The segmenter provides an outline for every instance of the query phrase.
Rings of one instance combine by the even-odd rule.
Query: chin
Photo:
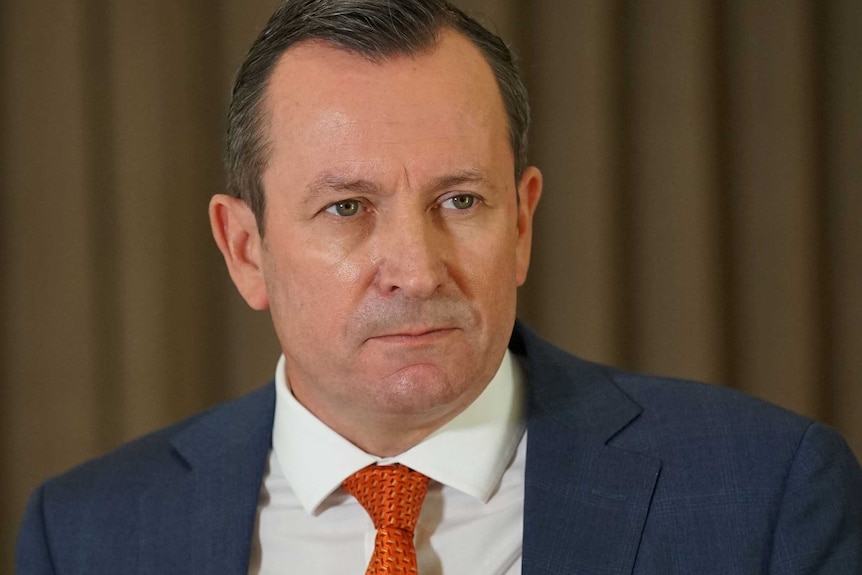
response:
[[[438,366],[427,364],[418,364],[402,368],[383,379],[384,384],[374,388],[373,401],[382,412],[401,414],[431,414],[445,415],[448,411],[461,409],[460,403],[468,404],[474,398],[464,381],[476,381],[469,376],[454,379]],[[464,400],[465,396],[469,396],[468,400]]]

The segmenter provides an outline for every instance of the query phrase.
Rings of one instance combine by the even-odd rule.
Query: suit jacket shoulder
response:
[[[219,406],[134,441],[113,452],[47,481],[32,495],[19,534],[17,561],[18,573],[84,573],[175,572],[202,572],[216,564],[209,572],[241,572],[247,568],[248,545],[252,535],[257,499],[271,438],[274,404],[274,387],[270,385],[239,399]],[[224,569],[242,564],[240,571]]]
[[[862,573],[862,471],[843,439],[832,429],[775,406],[728,389],[705,384],[633,374],[579,360],[546,343],[521,325],[514,336],[512,347],[529,358],[530,412],[528,427],[527,492],[525,502],[524,573],[594,572],[599,573]],[[549,524],[559,531],[559,538],[542,538]]]

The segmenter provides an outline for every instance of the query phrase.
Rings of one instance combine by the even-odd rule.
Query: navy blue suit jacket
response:
[[[523,553],[524,575],[573,574],[862,574],[862,471],[843,440],[831,429],[770,405],[718,387],[635,375],[584,362],[556,349],[519,324],[512,337],[511,348],[526,358],[530,388]],[[32,495],[19,535],[17,566],[19,575],[68,574],[246,574],[260,486],[270,444],[274,406],[274,386],[270,386],[129,444],[113,453],[48,481]]]

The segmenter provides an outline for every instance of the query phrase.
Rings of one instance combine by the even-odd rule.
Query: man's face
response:
[[[266,97],[271,155],[262,178],[266,201],[265,238],[260,245],[260,268],[265,295],[255,300],[269,307],[285,357],[288,380],[296,399],[337,431],[361,444],[356,426],[412,423],[432,429],[454,417],[480,394],[499,366],[513,326],[517,287],[525,280],[529,259],[532,215],[541,190],[540,174],[530,167],[516,188],[506,115],[492,71],[477,49],[461,35],[445,31],[432,52],[374,63],[323,43],[311,42],[292,47],[275,67]]]

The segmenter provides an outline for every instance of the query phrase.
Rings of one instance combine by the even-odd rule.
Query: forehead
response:
[[[443,30],[436,45],[415,55],[396,55],[376,62],[321,41],[303,42],[289,49],[279,60],[270,78],[265,101],[271,160],[290,155],[324,155],[331,161],[347,146],[355,153],[360,146],[369,151],[386,152],[386,144],[402,147],[406,153],[441,142],[473,149],[475,153],[500,153],[500,143],[508,150],[507,120],[503,103],[493,72],[480,51],[464,36],[452,30]]]
[[[496,103],[503,105],[492,70],[478,48],[462,34],[445,27],[439,34],[438,41],[426,49],[410,54],[395,54],[382,58],[370,58],[321,40],[307,40],[292,46],[278,60],[268,83],[267,98],[270,109],[291,92],[295,97],[310,90],[317,97],[332,95],[331,90],[340,91],[348,87],[368,89],[376,85],[386,90],[401,82],[412,82],[427,89],[435,85],[440,86],[454,82],[465,91],[483,90]]]

